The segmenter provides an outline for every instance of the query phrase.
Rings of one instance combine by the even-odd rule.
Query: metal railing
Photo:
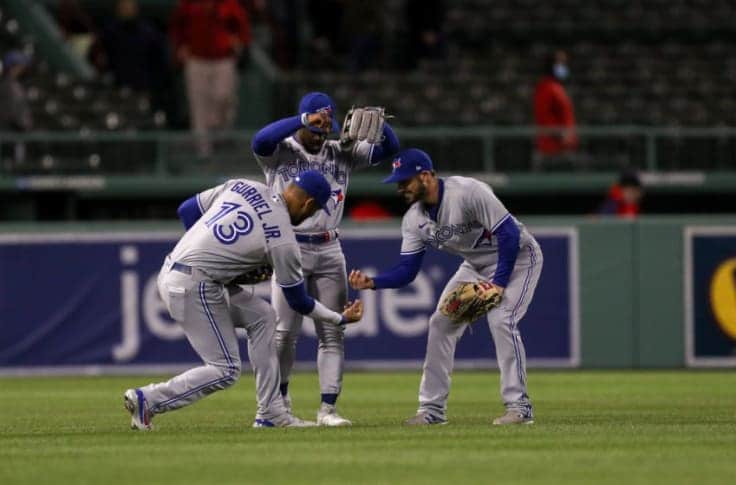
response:
[[[416,146],[425,149],[442,171],[521,173],[537,170],[542,172],[561,170],[599,172],[616,170],[629,167],[649,171],[721,171],[736,170],[736,127],[691,128],[630,126],[579,127],[580,149],[572,156],[540,161],[534,154],[534,139],[542,132],[534,127],[473,126],[469,127],[396,128],[403,147]],[[220,174],[234,174],[260,172],[249,147],[253,130],[216,132],[206,142],[211,148],[211,156],[200,156],[202,142],[189,132],[60,132],[0,133],[0,175],[54,174],[195,175],[199,173]],[[544,130],[558,135],[561,130]]]

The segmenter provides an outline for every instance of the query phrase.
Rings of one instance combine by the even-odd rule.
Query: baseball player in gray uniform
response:
[[[529,424],[533,422],[533,412],[526,385],[525,353],[519,330],[519,323],[527,311],[541,273],[543,259],[539,245],[522,224],[513,217],[486,184],[472,178],[457,176],[442,178],[436,177],[430,157],[418,148],[400,151],[394,161],[392,174],[383,183],[398,183],[398,191],[411,205],[402,221],[402,241],[400,263],[393,269],[371,278],[357,270],[352,270],[349,279],[351,286],[356,289],[400,288],[412,282],[419,271],[426,248],[431,247],[461,256],[465,260],[443,290],[443,297],[461,283],[483,281],[485,286],[491,285],[502,295],[499,304],[486,315],[495,345],[500,373],[501,393],[507,412],[494,420],[494,424]],[[427,348],[419,394],[419,407],[416,415],[404,423],[408,425],[443,424],[447,422],[446,410],[456,345],[468,324],[456,324],[438,308],[430,317]]]
[[[238,281],[243,274],[267,264],[273,267],[274,275],[287,303],[296,311],[336,326],[360,320],[363,305],[357,301],[346,306],[342,314],[330,310],[307,294],[300,262],[299,248],[291,225],[297,225],[321,208],[329,211],[330,185],[318,171],[307,171],[302,173],[280,192],[274,192],[261,183],[243,179],[235,179],[198,194],[183,203],[177,211],[188,230],[165,260],[158,278],[158,290],[172,318],[180,324],[194,349],[205,363],[164,382],[127,390],[124,394],[125,407],[131,413],[131,429],[150,430],[153,415],[190,405],[209,394],[233,385],[240,377],[241,363],[235,327],[244,327],[248,337],[248,352],[256,382],[257,410],[254,427],[303,427],[317,424],[294,417],[286,408],[279,392],[279,364],[273,343],[276,320],[275,312],[267,302],[255,296],[253,287],[238,286]]]
[[[304,275],[309,293],[333,310],[342,308],[347,300],[347,279],[345,258],[338,238],[338,226],[342,218],[350,174],[353,169],[371,166],[395,154],[399,148],[399,142],[390,126],[384,122],[382,109],[377,117],[363,119],[363,127],[375,130],[377,137],[373,140],[361,137],[350,139],[343,133],[340,141],[325,139],[329,133],[341,131],[335,117],[336,108],[330,97],[323,93],[314,92],[306,94],[300,101],[298,115],[273,122],[257,132],[252,141],[252,149],[265,174],[267,183],[274,191],[278,191],[290,183],[301,171],[309,168],[320,171],[331,184],[331,197],[328,203],[330,213],[321,211],[294,228],[301,252]],[[318,339],[318,367],[321,397],[321,404],[317,416],[318,424],[326,426],[348,426],[352,423],[338,414],[335,404],[342,387],[344,356],[344,329],[316,318],[315,327]],[[272,302],[278,317],[276,340],[281,369],[281,391],[288,409],[292,404],[287,388],[294,363],[297,340],[301,330],[303,316],[289,306],[274,282],[272,289]],[[354,132],[360,131],[357,120],[354,116],[350,124]]]

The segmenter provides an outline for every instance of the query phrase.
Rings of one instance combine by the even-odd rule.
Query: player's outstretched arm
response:
[[[352,270],[348,279],[351,286],[355,290],[366,289],[400,288],[412,283],[420,270],[425,250],[410,254],[401,254],[399,264],[375,277],[371,278],[358,270]]]
[[[291,309],[301,314],[317,320],[329,322],[338,325],[357,322],[362,318],[363,306],[359,300],[350,304],[340,313],[331,310],[310,296],[307,292],[302,273],[299,249],[294,239],[293,243],[282,244],[271,248],[270,253],[277,284],[281,287],[284,297]]]

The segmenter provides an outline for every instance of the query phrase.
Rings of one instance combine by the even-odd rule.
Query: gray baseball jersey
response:
[[[472,266],[479,269],[495,266],[498,260],[498,248],[496,240],[492,236],[493,231],[508,218],[512,218],[520,230],[520,247],[530,244],[534,240],[525,227],[510,214],[488,185],[473,178],[457,176],[443,178],[444,190],[436,222],[430,215],[421,202],[414,203],[405,214],[402,221],[402,254],[412,254],[423,251],[428,246],[461,256]]]
[[[285,204],[280,193],[273,193],[262,183],[244,179],[233,179],[213,188],[197,194],[196,198],[203,215],[186,233],[171,252],[171,260],[196,267],[216,281],[226,283],[243,273],[267,263],[272,265],[278,283],[283,286],[291,286],[303,280],[299,250]]]
[[[366,142],[357,142],[351,151],[342,151],[338,141],[329,140],[324,143],[319,153],[313,154],[309,152],[292,136],[279,143],[274,153],[269,156],[255,155],[265,174],[267,183],[273,192],[281,193],[301,171],[312,169],[321,171],[331,185],[332,196],[328,207],[330,214],[320,210],[294,229],[298,233],[321,233],[337,228],[343,216],[345,196],[351,171],[356,168],[369,166],[374,146]]]
[[[461,256],[465,260],[447,284],[440,299],[459,283],[493,279],[498,261],[498,246],[492,232],[510,217],[520,230],[519,253],[500,305],[488,313],[487,319],[494,341],[501,379],[501,394],[506,408],[517,410],[528,418],[533,415],[526,385],[526,357],[518,325],[528,308],[541,273],[543,257],[539,245],[523,225],[514,218],[486,184],[472,178],[454,176],[443,179],[443,191],[435,222],[422,203],[414,203],[404,216],[402,223],[402,254],[413,254],[423,251],[429,246]],[[437,309],[430,318],[427,351],[419,394],[420,410],[444,421],[449,393],[455,348],[467,325],[457,325]]]

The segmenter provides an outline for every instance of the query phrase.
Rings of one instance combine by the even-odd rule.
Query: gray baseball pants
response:
[[[518,325],[525,314],[531,301],[542,270],[543,256],[537,243],[521,248],[514,269],[499,306],[491,310],[486,316],[495,346],[500,375],[500,386],[501,396],[507,409],[518,409],[526,415],[532,415],[532,407],[527,390],[525,352]],[[419,394],[419,411],[425,411],[437,417],[445,419],[456,345],[468,325],[456,325],[437,309],[430,318],[427,348]],[[445,287],[441,299],[460,283],[491,279],[495,271],[495,265],[478,270],[464,261]]]
[[[322,244],[300,243],[303,272],[308,294],[333,311],[342,312],[347,300],[347,286],[346,263],[339,240],[335,240]],[[344,362],[344,328],[328,322],[315,321],[315,328],[318,339],[318,352],[317,363],[321,394],[339,394],[341,390]],[[276,345],[280,363],[281,379],[283,383],[288,383],[295,359],[296,346],[301,329],[303,317],[290,308],[277,284],[272,279],[272,302],[278,317],[278,324],[276,334]]]
[[[189,370],[165,382],[141,387],[153,413],[161,413],[189,405],[210,394],[233,385],[240,377],[241,363],[235,327],[244,327],[248,337],[248,355],[255,375],[257,404],[256,418],[272,419],[286,412],[279,390],[279,367],[274,345],[275,313],[266,301],[253,295],[252,287],[225,286],[211,280],[198,270],[193,268],[191,275],[171,269],[171,262],[167,259],[158,277],[159,292],[172,318],[180,324],[193,348],[204,361],[204,365]]]

